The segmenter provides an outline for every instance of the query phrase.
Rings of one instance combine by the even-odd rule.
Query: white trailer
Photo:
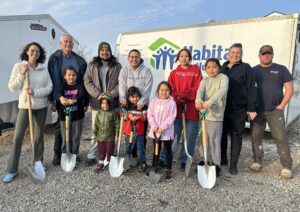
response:
[[[116,51],[120,62],[124,65],[128,65],[127,58],[128,52],[134,48],[140,50],[146,66],[152,68],[154,79],[152,97],[157,84],[161,81],[168,78],[170,71],[178,65],[174,63],[174,59],[179,49],[186,47],[191,51],[193,59],[193,63],[197,64],[203,72],[205,61],[211,57],[215,57],[219,59],[221,64],[227,60],[229,47],[234,43],[242,43],[243,47],[243,60],[253,66],[259,64],[258,53],[260,47],[265,44],[273,45],[274,51],[274,62],[285,65],[290,71],[294,78],[295,93],[290,103],[285,109],[287,126],[298,117],[300,113],[300,68],[299,57],[300,53],[299,36],[299,14],[287,15],[276,15],[272,14],[267,17],[257,18],[220,22],[211,22],[202,24],[187,26],[144,31],[138,32],[126,32],[120,34],[117,41]]]
[[[19,57],[24,46],[29,43],[34,41],[40,43],[42,47],[46,50],[47,59],[44,65],[47,65],[47,61],[50,55],[58,49],[60,48],[59,40],[61,35],[68,32],[56,21],[48,14],[41,14],[39,15],[27,15],[5,16],[0,16],[0,23],[1,35],[0,44],[1,48],[0,55],[0,70],[1,74],[0,81],[0,119],[4,122],[15,123],[17,112],[18,98],[19,92],[10,92],[8,88],[8,83],[13,66],[16,62],[20,61]],[[47,123],[52,122],[52,118],[51,113],[48,113]],[[75,48],[78,48],[78,43],[75,39]]]

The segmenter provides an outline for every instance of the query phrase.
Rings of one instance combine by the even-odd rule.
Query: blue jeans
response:
[[[131,149],[129,149],[129,140],[130,136],[128,135],[125,136],[126,146],[126,155],[131,155],[132,152],[135,147],[137,148],[137,152],[139,161],[142,163],[146,162],[146,157],[144,143],[144,135],[138,135],[134,136],[131,147]]]
[[[187,120],[186,118],[186,127],[187,141],[187,145],[188,153],[193,157],[194,154],[197,137],[200,125],[200,121],[191,120]],[[181,135],[183,128],[182,122],[182,118],[176,117],[174,124],[175,138],[174,142],[177,142],[181,147],[180,153],[178,159],[179,163],[186,163],[187,157],[184,147],[184,138],[182,138],[182,142],[181,144],[179,143],[181,136]],[[160,154],[160,160],[165,162],[166,160],[166,154],[163,150]],[[172,149],[173,158],[177,151],[177,147],[176,149]]]

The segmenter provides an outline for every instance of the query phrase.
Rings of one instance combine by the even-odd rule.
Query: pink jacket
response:
[[[159,140],[170,140],[174,139],[174,123],[176,116],[177,113],[176,104],[172,97],[171,97],[167,99],[160,99],[156,97],[150,102],[147,113],[148,121],[150,125],[150,131],[148,134],[149,137],[154,139],[154,137],[152,129],[157,127],[163,129],[163,133],[161,139]]]

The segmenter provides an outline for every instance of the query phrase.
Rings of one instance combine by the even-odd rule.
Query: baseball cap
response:
[[[273,53],[273,47],[269,45],[265,45],[261,47],[259,51],[259,54],[270,53],[274,54]]]

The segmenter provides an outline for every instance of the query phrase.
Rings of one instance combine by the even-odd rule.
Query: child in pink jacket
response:
[[[167,166],[165,181],[172,181],[172,141],[174,138],[174,123],[177,113],[176,108],[176,104],[171,95],[172,91],[170,85],[165,81],[159,83],[156,92],[156,96],[150,103],[148,109],[148,121],[150,125],[150,131],[148,136],[153,139],[154,147],[155,147],[156,138],[158,138],[159,149],[159,153],[161,149],[161,143],[163,142],[165,147],[166,153],[166,168]],[[156,167],[157,162],[155,159],[155,150],[153,156],[153,162],[152,166]]]

